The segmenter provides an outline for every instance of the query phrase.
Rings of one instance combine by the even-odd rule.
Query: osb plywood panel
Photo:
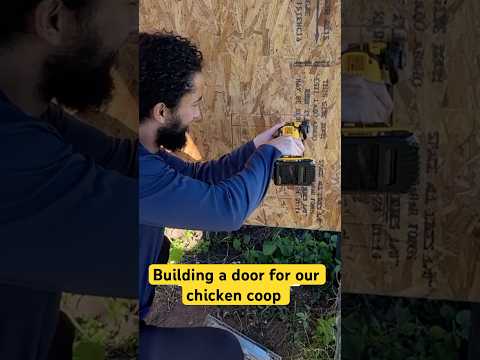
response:
[[[118,63],[114,72],[115,88],[112,101],[107,108],[107,113],[114,118],[119,119],[121,123],[126,126],[135,133],[137,133],[139,123],[138,118],[138,38],[131,38],[120,51]]]
[[[282,227],[340,230],[340,0],[226,0],[186,0],[172,1],[142,0],[140,6],[140,29],[145,32],[172,31],[192,39],[200,46],[205,58],[206,91],[202,122],[193,128],[194,141],[204,159],[211,159],[230,151],[235,147],[250,140],[259,132],[273,125],[280,119],[310,119],[313,126],[312,136],[307,142],[307,155],[316,159],[318,180],[312,187],[285,188],[272,185],[264,203],[248,220],[248,224]]]
[[[401,81],[395,89],[395,102],[394,115],[399,126],[413,130],[421,146],[421,176],[415,189],[407,195],[343,195],[343,289],[350,292],[476,301],[480,301],[480,122],[479,108],[480,48],[478,41],[480,34],[480,23],[476,15],[480,9],[479,1],[473,0],[442,1],[434,0],[398,1],[394,0],[344,0],[343,5],[343,44],[391,37],[391,29],[403,30],[407,37],[408,65],[401,75]]]

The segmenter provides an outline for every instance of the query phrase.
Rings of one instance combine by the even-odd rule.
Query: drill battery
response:
[[[274,170],[274,184],[279,186],[284,185],[309,186],[313,184],[315,180],[315,174],[316,170],[315,163],[312,159],[291,157],[287,158],[282,158],[275,163]]]

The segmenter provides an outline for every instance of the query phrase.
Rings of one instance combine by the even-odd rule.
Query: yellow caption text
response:
[[[288,305],[290,301],[290,290],[291,286],[312,285],[324,285],[326,281],[326,267],[320,264],[316,265],[291,265],[287,264],[275,265],[203,264],[166,264],[164,265],[150,265],[149,270],[149,282],[153,285],[177,285],[182,287],[182,302],[186,305]]]

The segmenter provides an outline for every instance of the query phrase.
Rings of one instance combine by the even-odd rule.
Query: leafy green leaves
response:
[[[74,349],[74,353],[73,360],[105,360],[105,349],[103,345],[99,343],[94,342],[82,341],[77,344]]]
[[[277,249],[277,245],[272,241],[268,241],[263,244],[263,255],[267,256],[271,256],[274,254]]]
[[[183,258],[184,254],[184,250],[183,245],[180,241],[176,240],[172,240],[170,249],[169,258],[169,263],[173,264],[177,264],[181,262]]]
[[[343,347],[342,358],[348,360],[366,359],[377,360],[389,359],[416,360],[455,360],[459,358],[459,354],[462,347],[462,341],[468,338],[470,320],[469,311],[460,310],[451,304],[425,300],[411,300],[379,297],[369,297],[365,296],[361,298],[363,302],[357,302],[352,310],[343,312],[342,323],[342,337]]]
[[[335,334],[334,330],[335,328],[336,320],[335,316],[331,316],[323,319],[317,319],[317,325],[315,329],[314,340],[316,344],[320,347],[325,347],[334,343],[335,341]]]
[[[244,262],[249,263],[255,263],[310,264],[317,264],[322,263],[332,268],[332,271],[340,271],[339,263],[334,260],[337,239],[337,235],[331,235],[335,239],[332,241],[329,233],[322,238],[323,233],[307,231],[300,235],[292,231],[291,232],[279,233],[264,241],[260,251],[250,242],[250,238],[245,242],[245,238],[235,237],[231,239],[233,248],[237,251],[242,253]]]
[[[242,247],[242,242],[240,238],[235,238],[232,243],[233,247],[236,251],[241,251]]]

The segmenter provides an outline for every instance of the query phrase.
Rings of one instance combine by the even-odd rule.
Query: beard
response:
[[[39,91],[46,102],[55,99],[58,103],[67,107],[81,112],[89,110],[98,111],[111,100],[114,86],[111,70],[117,62],[118,52],[112,52],[102,55],[99,36],[97,34],[76,43],[79,44],[73,48],[61,50],[54,54],[49,56],[44,67],[43,80]]]
[[[188,127],[183,126],[181,120],[179,116],[174,114],[169,121],[169,125],[165,127],[157,129],[157,132],[155,141],[157,146],[165,148],[171,151],[178,151],[184,148],[187,142],[187,137]]]

